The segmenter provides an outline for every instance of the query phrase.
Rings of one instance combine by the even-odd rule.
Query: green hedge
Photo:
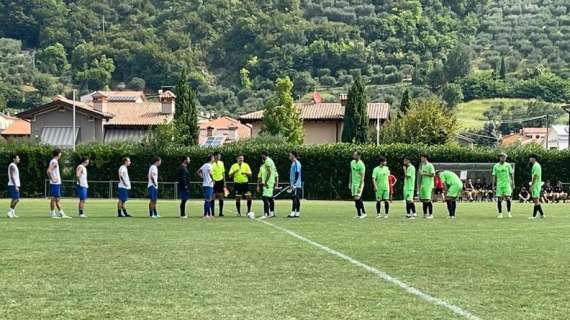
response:
[[[406,156],[410,157],[417,166],[421,152],[430,154],[433,162],[495,162],[498,151],[494,149],[469,149],[452,146],[422,146],[408,145],[358,146],[347,144],[311,146],[306,145],[295,148],[300,152],[305,186],[305,197],[311,199],[346,199],[351,198],[347,186],[351,156],[354,150],[361,151],[367,167],[367,183],[365,198],[371,199],[370,175],[380,155],[387,156],[391,169],[401,182],[397,184],[396,196],[400,195],[402,176],[401,159]],[[174,181],[179,160],[183,155],[189,155],[192,161],[189,169],[193,174],[204,162],[208,153],[215,150],[199,147],[177,148],[164,148],[156,152],[141,146],[124,144],[114,145],[102,145],[96,144],[77,147],[77,152],[65,151],[62,161],[62,175],[64,179],[73,179],[73,169],[82,155],[89,156],[92,160],[92,165],[89,170],[89,179],[93,181],[117,180],[117,171],[123,156],[130,156],[133,162],[130,172],[131,180],[146,181],[147,170],[154,155],[163,157],[163,164],[160,170],[160,181]],[[46,168],[51,157],[51,147],[22,144],[10,144],[0,147],[0,168],[7,168],[10,161],[10,155],[17,151],[23,160],[20,166],[23,196],[35,197],[44,195],[44,182],[46,178]],[[528,163],[528,154],[537,153],[542,157],[544,179],[570,181],[570,151],[548,151],[537,148],[519,148],[508,150],[510,161],[517,164],[516,183],[518,187],[530,180],[530,167]],[[246,144],[224,146],[219,149],[223,154],[227,170],[238,154],[243,154],[256,175],[261,162],[260,154],[264,149],[269,152],[277,165],[282,181],[287,181],[290,164],[287,153],[292,147],[285,145],[271,145],[267,146]],[[7,170],[0,169],[0,192],[6,195]],[[198,180],[198,176],[194,175],[192,180]],[[193,194],[198,195],[199,187]]]

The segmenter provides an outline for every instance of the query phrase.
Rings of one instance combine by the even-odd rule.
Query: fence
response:
[[[89,188],[88,195],[90,198],[111,199],[117,197],[118,181],[89,181]],[[178,199],[178,182],[159,182],[159,199]],[[146,198],[148,196],[147,189],[147,182],[139,181],[132,181],[129,193],[129,198],[136,199]],[[71,180],[63,180],[61,190],[62,197],[76,197],[75,181]],[[194,199],[203,198],[202,183],[195,181],[190,183],[189,187],[190,197]],[[49,197],[50,188],[49,184],[49,180],[44,180],[44,197]],[[250,190],[255,196],[257,183],[249,183]],[[234,196],[233,189],[233,182],[227,182],[227,185],[231,192],[230,196]],[[288,186],[288,183],[280,183],[278,188],[284,188]],[[283,193],[278,198],[287,198],[289,194]],[[304,189],[302,189],[302,195],[304,198]]]

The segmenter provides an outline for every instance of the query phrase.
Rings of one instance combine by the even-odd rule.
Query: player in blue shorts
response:
[[[50,183],[50,214],[51,218],[58,219],[60,218],[65,219],[72,217],[65,215],[62,207],[60,202],[61,194],[61,178],[59,166],[59,161],[61,157],[62,153],[60,149],[55,149],[52,154],[52,158],[49,164],[47,171],[47,175],[49,179]],[[59,217],[56,213],[56,209],[59,210]]]
[[[126,209],[125,205],[128,200],[128,193],[131,188],[131,184],[128,171],[128,167],[131,165],[131,161],[129,157],[122,158],[122,164],[118,172],[119,179],[118,188],[118,193],[117,216],[120,217],[132,217],[128,213]]]
[[[214,217],[212,205],[214,194],[214,183],[212,169],[213,171],[213,164],[216,158],[212,155],[208,155],[207,162],[201,166],[197,173],[202,179],[203,181],[202,185],[204,194],[204,219],[210,219]]]
[[[17,218],[15,210],[20,198],[20,179],[18,165],[20,162],[20,156],[16,154],[12,157],[12,161],[8,167],[8,192],[11,199],[10,206],[7,216],[10,218]]]
[[[153,164],[150,167],[148,173],[148,184],[147,184],[149,200],[149,216],[152,218],[159,218],[160,216],[157,211],[156,207],[158,198],[158,168],[161,164],[161,158],[156,156],[153,160]]]
[[[88,191],[89,185],[88,187],[87,172],[87,167],[90,161],[88,157],[82,157],[80,163],[76,169],[76,190],[79,200],[78,206],[79,214],[79,218],[87,218],[84,212],[85,201],[87,200],[88,195]]]

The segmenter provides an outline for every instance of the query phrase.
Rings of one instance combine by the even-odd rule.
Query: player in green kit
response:
[[[356,218],[361,218],[361,219],[366,217],[366,213],[363,202],[361,197],[363,192],[365,175],[365,165],[361,159],[361,154],[357,151],[355,151],[352,156],[353,160],[351,161],[350,166],[351,170],[349,178],[349,189],[351,190],[351,194],[354,200],[357,213]]]
[[[503,200],[506,200],[508,217],[511,218],[512,216],[511,211],[512,195],[514,183],[514,178],[512,165],[507,162],[507,154],[501,153],[499,156],[499,162],[495,164],[492,171],[493,181],[493,188],[496,193],[497,200],[498,218],[503,218],[502,203]]]
[[[437,171],[436,174],[441,180],[443,184],[444,192],[446,195],[447,208],[449,213],[449,218],[455,219],[456,213],[456,199],[461,196],[463,188],[463,183],[459,177],[455,173],[451,171],[446,170],[444,171]]]
[[[542,186],[542,170],[541,166],[538,161],[538,155],[532,155],[528,158],[531,165],[532,165],[531,174],[532,179],[530,188],[531,194],[532,199],[534,204],[533,215],[530,219],[536,219],[537,214],[540,213],[541,218],[545,218],[544,213],[540,203],[541,192]]]
[[[406,217],[413,220],[416,216],[416,210],[414,202],[414,198],[416,181],[416,171],[415,167],[411,163],[411,162],[408,158],[404,158],[403,162],[404,164],[403,168],[404,174],[404,181],[403,196],[406,203]]]
[[[257,190],[259,193],[261,189],[264,211],[264,216],[261,217],[261,219],[271,218],[275,217],[275,204],[273,196],[274,191],[276,187],[279,183],[279,175],[277,169],[273,160],[269,156],[267,151],[263,151],[261,155],[262,157],[262,165],[259,172],[258,181],[258,185]]]
[[[373,188],[376,195],[376,208],[377,218],[381,218],[381,202],[384,201],[384,209],[385,211],[384,218],[388,218],[389,212],[390,190],[390,186],[389,181],[390,171],[387,165],[387,159],[384,157],[380,157],[379,161],[379,165],[373,171],[372,176]]]
[[[423,153],[420,157],[421,161],[420,168],[420,188],[419,186],[420,194],[420,200],[422,203],[422,207],[424,218],[431,219],[433,218],[433,208],[432,197],[434,186],[435,169],[433,165],[429,160],[429,156]]]

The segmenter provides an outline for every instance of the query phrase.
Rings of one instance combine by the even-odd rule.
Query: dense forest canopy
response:
[[[300,97],[316,89],[334,92],[335,88],[345,90],[360,75],[370,87],[368,91],[372,99],[394,103],[402,94],[396,88],[403,83],[411,83],[413,96],[442,90],[446,82],[453,82],[471,73],[481,73],[483,78],[498,68],[512,79],[527,79],[539,72],[550,72],[567,80],[570,71],[570,2],[566,0],[206,0],[30,0],[24,1],[0,0],[0,105],[16,108],[28,108],[56,94],[67,93],[76,86],[84,92],[96,89],[123,87],[153,91],[164,85],[176,85],[181,70],[188,66],[190,79],[202,107],[222,113],[241,113],[263,107],[277,78],[288,75],[294,83],[295,97]]]

